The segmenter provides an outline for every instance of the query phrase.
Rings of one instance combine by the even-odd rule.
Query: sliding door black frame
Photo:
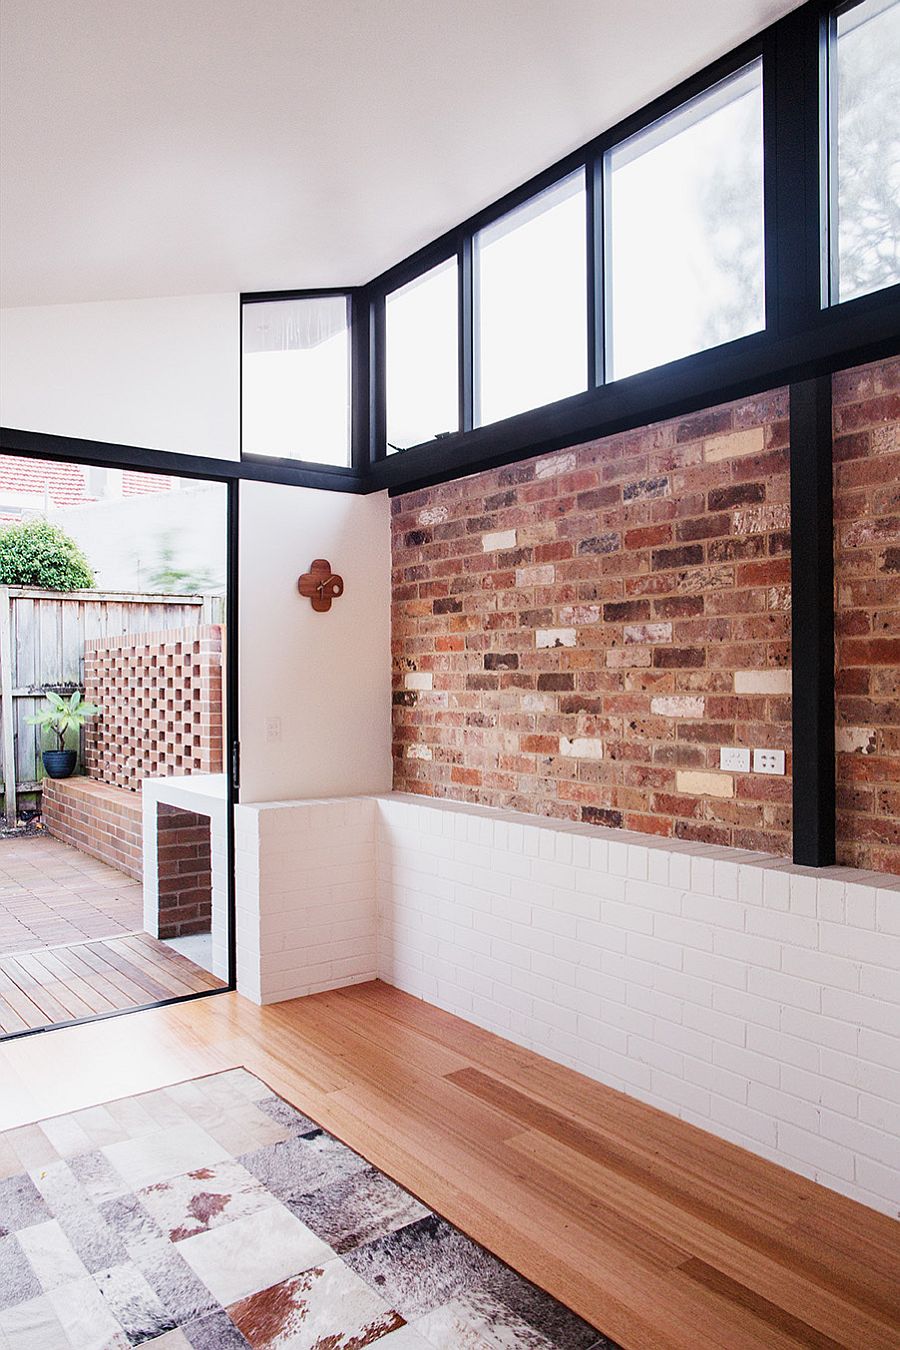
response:
[[[103,446],[101,454],[81,453],[75,456],[61,451],[56,442],[68,443],[68,437],[37,437],[38,450],[10,448],[5,431],[0,439],[0,454],[29,455],[49,460],[123,469],[161,472],[169,475],[223,484],[226,489],[226,603],[224,665],[225,701],[225,731],[223,752],[227,807],[226,822],[228,957],[228,977],[223,987],[162,999],[152,999],[136,1007],[112,1010],[0,1035],[0,1043],[61,1029],[236,991],[237,983],[234,808],[238,804],[239,780],[238,624],[239,542],[239,479],[204,470],[206,465],[217,465],[217,461],[121,446]],[[93,442],[75,441],[78,447],[94,446]],[[154,457],[152,463],[147,463],[147,456]]]

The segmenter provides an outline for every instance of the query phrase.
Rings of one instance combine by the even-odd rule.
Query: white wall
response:
[[[0,310],[0,424],[9,427],[220,458],[237,458],[239,451],[239,298],[232,293]]]
[[[363,496],[244,481],[240,490],[240,681],[241,801],[254,802],[383,792],[391,785],[390,594],[390,542],[389,505],[386,493]],[[315,558],[325,558],[344,579],[345,591],[328,613],[317,613],[297,591],[297,580]],[[280,718],[280,738],[272,739],[272,718]]]

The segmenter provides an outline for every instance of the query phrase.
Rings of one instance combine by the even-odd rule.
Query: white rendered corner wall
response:
[[[0,424],[7,427],[218,458],[239,457],[239,296],[231,293],[0,309]]]
[[[245,481],[240,488],[240,674],[241,802],[257,802],[371,794],[389,790],[391,781],[390,600],[390,543],[389,504],[386,493],[364,496]],[[344,581],[344,592],[326,613],[317,613],[297,591],[297,580],[315,558],[326,558]]]

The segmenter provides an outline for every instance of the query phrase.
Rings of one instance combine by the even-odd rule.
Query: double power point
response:
[[[785,775],[785,751],[758,748],[752,750],[752,771],[756,773],[780,776]],[[720,752],[720,769],[732,772],[747,773],[751,772],[751,749],[741,747],[721,747]]]

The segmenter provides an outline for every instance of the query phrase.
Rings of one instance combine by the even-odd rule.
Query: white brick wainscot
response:
[[[773,857],[399,794],[377,797],[241,806],[237,812],[239,989],[263,1003],[379,976],[402,989],[881,1210],[897,1214],[900,1185],[900,879],[841,868],[813,871]]]
[[[235,808],[235,888],[238,991],[258,1003],[268,1003],[376,978],[375,839],[375,798],[341,798],[239,806]]]

